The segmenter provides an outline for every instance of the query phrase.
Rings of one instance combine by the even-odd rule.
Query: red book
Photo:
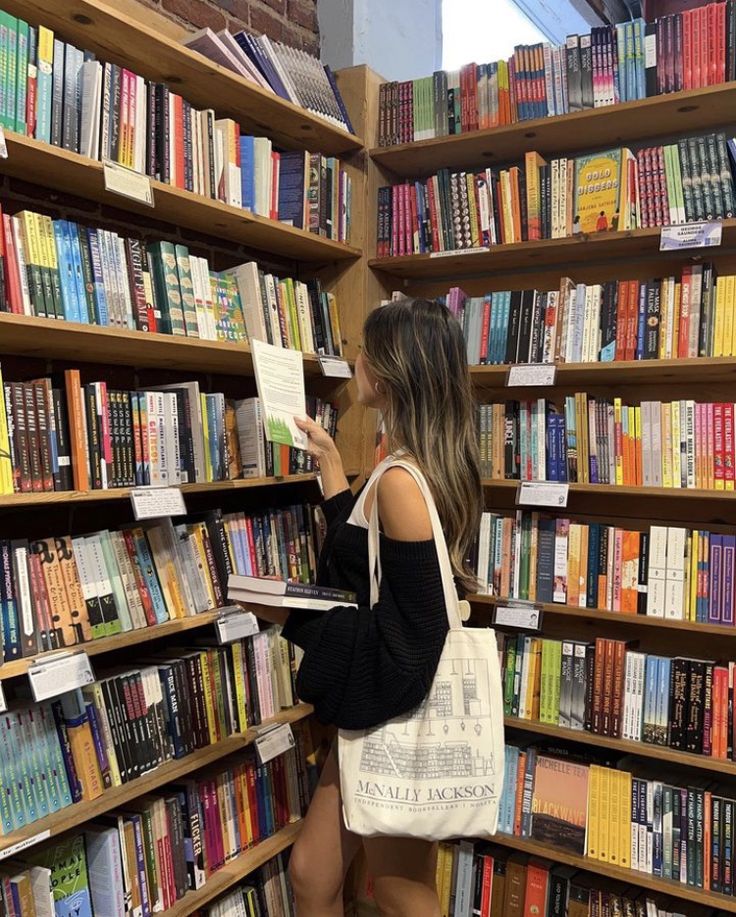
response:
[[[628,308],[627,331],[626,359],[631,360],[635,359],[637,339],[638,313],[639,306],[640,288],[638,280],[629,281]]]
[[[683,10],[682,15],[683,49],[683,89],[687,90],[692,88],[693,72],[692,29],[692,10]]]
[[[701,88],[705,83],[702,77],[701,70],[701,18],[699,14],[699,8],[696,8],[691,11],[692,59],[692,88]]]
[[[393,257],[399,254],[399,226],[398,185],[390,189],[391,195],[391,234],[390,253]]]
[[[732,402],[724,403],[724,481],[726,490],[734,490],[734,406]]]
[[[419,233],[418,211],[416,185],[412,183],[408,188],[409,210],[410,221],[409,228],[409,253],[413,254],[419,251],[418,239]]]
[[[714,450],[713,454],[714,470],[714,482],[716,490],[725,490],[725,461],[724,438],[725,412],[725,403],[715,403],[713,413],[714,417],[713,422],[713,430]]]
[[[491,917],[491,904],[493,885],[494,857],[488,853],[481,856],[482,870],[482,889],[481,894],[480,917]]]
[[[592,715],[592,733],[602,734],[603,696],[603,684],[605,663],[606,645],[606,638],[598,637],[595,642]]]
[[[681,286],[681,296],[680,311],[679,332],[676,355],[680,358],[684,358],[688,356],[689,343],[689,326],[690,302],[692,287],[692,265],[687,264],[682,267]]]
[[[84,408],[81,395],[79,370],[71,369],[64,372],[72,463],[73,480],[75,491],[89,491],[89,476],[87,466],[87,445],[84,430]]]
[[[614,360],[617,361],[625,360],[626,319],[628,307],[628,282],[619,280],[617,283],[616,304],[616,340]]]
[[[483,316],[481,330],[480,353],[480,363],[485,365],[488,343],[491,308],[491,297],[487,295],[484,299]]]
[[[4,256],[5,295],[10,307],[10,311],[20,315],[24,313],[20,276],[13,234],[11,217],[1,211],[2,215],[2,224],[4,243]]]
[[[526,886],[523,911],[524,917],[536,917],[547,913],[547,904],[549,888],[549,874],[550,864],[540,860],[532,860],[528,863],[526,877]]]
[[[426,184],[426,191],[429,207],[429,217],[431,236],[431,251],[436,252],[441,251],[438,226],[438,216],[434,182],[433,178],[428,178]]]
[[[273,150],[271,154],[272,164],[271,199],[270,204],[270,218],[273,220],[278,220],[278,205],[279,193],[280,171],[280,154]],[[240,145],[238,141],[236,148],[238,160],[240,159]],[[333,235],[336,230],[333,227]],[[238,162],[238,168],[241,163]]]
[[[36,132],[37,105],[37,69],[34,62],[29,64],[29,72],[27,80],[26,95],[26,132],[27,136],[34,137]]]

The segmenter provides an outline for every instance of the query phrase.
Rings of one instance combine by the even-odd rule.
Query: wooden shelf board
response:
[[[729,626],[652,617],[645,615],[631,614],[551,603],[539,603],[545,615],[552,615],[585,619],[585,620],[611,622],[626,626],[690,632],[696,634],[708,634],[728,638],[736,638],[736,626]],[[515,600],[482,594],[467,596],[472,605],[482,605],[513,604]]]
[[[676,750],[668,747],[595,734],[587,731],[570,729],[530,720],[512,717],[505,717],[505,724],[507,728],[526,731],[545,736],[609,749],[625,754],[650,758],[695,769],[716,772],[723,776],[736,776],[736,762]]]
[[[202,888],[189,892],[172,907],[165,911],[166,917],[187,917],[194,911],[221,895],[276,855],[294,844],[302,827],[302,820],[289,824],[270,837],[260,842],[231,861],[211,876]]]
[[[205,627],[215,622],[221,613],[218,609],[181,619],[177,619],[153,626],[138,629],[112,636],[91,641],[74,648],[82,650],[89,656],[94,656],[141,644],[147,644],[154,640]],[[0,681],[20,676],[26,673],[35,662],[59,651],[52,651],[0,664]]]
[[[241,376],[253,376],[253,367],[250,349],[246,343],[211,341],[187,337],[92,325],[0,312],[0,353],[14,354],[32,357],[157,368],[163,370],[185,370]],[[304,375],[315,377],[322,375],[316,355],[304,354]]]
[[[360,249],[249,212],[152,179],[154,207],[105,190],[102,164],[86,157],[15,133],[6,132],[8,156],[0,168],[3,173],[51,188],[160,220],[242,244],[274,255],[306,262],[322,263],[351,260],[360,256]]]
[[[258,731],[252,727],[246,733],[230,737],[218,743],[199,750],[184,758],[167,762],[153,771],[119,787],[111,788],[93,801],[77,803],[0,838],[0,863],[7,854],[3,852],[22,842],[38,843],[76,827],[104,813],[108,812],[156,789],[244,748],[255,740]],[[283,711],[263,723],[293,723],[311,715],[312,709],[311,705],[301,704]]]
[[[661,384],[671,382],[680,384],[693,383],[735,382],[736,378],[736,357],[704,357],[702,358],[642,360],[589,363],[561,363],[556,365],[555,387],[574,386]],[[470,367],[471,380],[478,387],[505,387],[510,365],[479,365]]]
[[[592,859],[567,852],[559,845],[554,847],[534,841],[498,833],[491,840],[497,844],[557,863],[563,864],[666,895],[690,902],[709,906],[731,913],[736,913],[736,898],[727,896],[686,885],[670,880],[655,877],[639,871],[614,866]]]
[[[88,491],[62,491],[35,493],[20,493],[0,496],[0,508],[75,503],[93,503],[115,501],[129,499],[133,488],[104,489]],[[186,484],[178,486],[185,495],[203,493],[220,493],[237,490],[314,482],[317,478],[316,473],[310,473],[273,477],[231,480],[197,484]]]
[[[571,271],[577,265],[651,255],[659,252],[660,227],[615,232],[581,234],[561,239],[551,239],[496,245],[486,250],[467,251],[438,256],[434,254],[419,254],[369,259],[369,266],[400,279],[428,280],[444,278],[448,279],[519,270],[533,270],[554,265]],[[736,244],[736,219],[723,220],[723,247],[727,248]],[[686,251],[677,251],[676,255],[681,259],[688,256]]]
[[[580,483],[569,483],[569,491],[571,495],[605,495],[626,498],[652,497],[666,499],[712,501],[736,504],[736,494],[732,491],[722,491],[703,489],[649,487]],[[483,479],[482,483],[484,488],[488,490],[510,491],[518,488],[520,482],[516,480]]]
[[[191,104],[201,109],[214,108],[218,117],[232,117],[248,131],[270,136],[276,144],[291,149],[305,149],[335,155],[361,149],[364,145],[361,139],[264,89],[182,45],[176,39],[162,34],[156,28],[128,15],[102,0],[8,0],[5,9],[35,25],[43,24],[59,32],[63,38],[84,49],[94,51],[101,59],[120,64],[147,78],[168,84],[172,91],[182,94]]]
[[[525,150],[530,149],[551,157],[608,146],[612,146],[685,132],[696,133],[701,130],[722,126],[727,122],[726,113],[736,107],[736,85],[729,83],[558,116],[531,120],[495,128],[371,150],[370,155],[376,163],[402,177],[410,178],[434,173],[443,166],[452,169],[474,169],[521,159]]]

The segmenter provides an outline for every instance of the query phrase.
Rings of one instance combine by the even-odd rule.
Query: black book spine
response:
[[[670,747],[681,750],[685,750],[685,735],[687,712],[687,693],[689,669],[688,659],[674,658],[671,665],[669,741]]]
[[[121,105],[122,75],[121,68],[116,65],[111,65],[111,94],[110,117],[110,158],[116,162],[120,162],[121,128]]]
[[[101,682],[103,694],[113,735],[113,744],[117,736],[117,745],[116,750],[122,781],[127,782],[135,777],[136,773],[133,765],[128,737],[125,727],[126,719],[119,697],[115,678],[111,678]]]
[[[65,394],[61,389],[55,388],[52,392],[52,403],[55,419],[58,470],[54,477],[54,490],[71,490],[73,485],[72,479],[70,441],[66,408]]]
[[[186,190],[191,192],[194,188],[193,177],[193,160],[192,153],[193,145],[192,140],[191,105],[185,99],[183,102],[183,133],[185,174],[184,178]]]
[[[637,614],[646,614],[647,608],[647,591],[649,548],[649,532],[642,532],[640,539],[640,551],[638,577],[638,585]]]
[[[206,715],[203,674],[200,656],[196,655],[187,659],[187,665],[190,672],[190,686],[193,703],[192,708],[195,713],[193,723],[193,740],[196,748],[201,748],[209,744],[209,734]]]
[[[158,123],[157,83],[146,81],[145,85],[147,114],[146,119],[147,132],[146,143],[146,173],[153,178],[159,178],[157,151]]]
[[[516,360],[521,321],[522,295],[519,291],[513,291],[511,296],[506,346],[505,364],[513,364]]]
[[[95,289],[91,255],[86,227],[77,224],[76,228],[79,241],[86,307],[89,324],[97,324],[95,301]],[[59,284],[59,288],[54,290],[58,310],[62,300],[59,277],[55,275],[54,282]]]
[[[687,705],[687,717],[685,731],[685,750],[699,754],[702,750],[703,732],[703,715],[704,699],[705,663],[699,660],[690,660],[690,666],[689,693]]]
[[[262,721],[260,702],[256,672],[256,663],[253,642],[253,638],[249,638],[245,641],[247,662],[247,673],[250,690],[250,694],[252,705],[253,725],[259,725]]]

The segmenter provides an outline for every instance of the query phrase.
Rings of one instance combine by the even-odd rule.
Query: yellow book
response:
[[[445,856],[443,864],[443,870],[442,885],[443,893],[440,900],[441,912],[443,916],[452,917],[450,910],[450,901],[453,889],[452,877],[455,855],[457,847],[449,843],[446,847]]]
[[[690,585],[691,563],[692,538],[687,535],[685,539],[684,560],[684,577],[683,600],[683,605],[682,620],[690,620]]]
[[[513,243],[517,241],[515,233],[515,225],[513,215],[513,210],[511,189],[510,172],[504,169],[500,174],[501,194],[501,199],[503,211],[503,237],[501,241],[505,244]]]
[[[598,859],[603,862],[610,862],[610,769],[601,766],[599,776],[599,835],[598,842],[599,846],[598,855]]]
[[[442,901],[443,895],[444,862],[446,854],[446,845],[443,843],[439,843],[437,851],[436,872],[435,879],[437,895],[440,902]]]
[[[608,827],[608,842],[607,846],[608,862],[615,866],[619,866],[620,840],[619,808],[620,804],[620,785],[618,777],[618,771],[610,768],[606,768],[607,774],[609,807],[607,823]]]
[[[597,765],[591,765],[589,770],[587,827],[586,842],[586,856],[592,859],[599,859],[600,800],[600,772],[602,768]]]
[[[337,299],[334,293],[327,292],[322,294],[326,296],[329,316],[332,334],[333,344],[339,357],[343,355],[343,348],[342,335]]]
[[[475,182],[474,173],[470,172],[465,174],[468,198],[471,236],[471,243],[474,248],[480,247],[481,243],[479,231],[478,212],[476,203]]]
[[[677,488],[682,488],[682,456],[680,447],[681,435],[680,410],[680,403],[674,400],[671,404],[671,439],[672,461],[672,487]]]
[[[663,359],[667,356],[667,352],[669,335],[669,323],[671,319],[669,297],[669,293],[671,278],[666,278],[661,279],[660,288],[660,309],[659,328],[658,351],[658,358]]]
[[[13,472],[11,460],[9,432],[5,398],[4,394],[5,390],[2,375],[2,369],[0,364],[0,494],[6,495],[14,493]]]
[[[680,318],[681,312],[682,286],[679,282],[675,284],[675,290],[673,310],[673,323],[672,338],[669,347],[668,357],[673,358],[677,356],[677,343],[679,339]]]
[[[727,277],[724,275],[717,279],[716,292],[713,357],[725,356],[724,347],[725,315],[726,308],[727,284]]]
[[[732,356],[736,353],[733,340],[735,324],[734,319],[734,311],[736,308],[736,275],[730,274],[726,276],[726,293],[724,323],[724,340],[723,344],[724,352],[724,356]]]
[[[623,453],[617,448],[615,448],[615,485],[623,485],[624,481],[623,472]],[[614,423],[615,429],[621,429],[622,423],[622,399],[619,397],[614,397]]]
[[[635,447],[636,469],[636,485],[641,486],[643,482],[642,467],[641,442],[641,410],[640,406],[636,406],[634,410],[635,430]]]
[[[631,868],[631,830],[632,806],[631,802],[632,786],[632,774],[627,771],[618,771],[619,789],[619,865],[623,868]]]
[[[236,703],[238,714],[239,730],[242,734],[247,730],[248,726],[247,722],[246,689],[244,674],[245,662],[242,641],[236,641],[230,644],[232,652],[235,687]]]
[[[539,520],[539,513],[533,511],[532,515],[531,538],[529,560],[529,573],[528,600],[532,602],[536,601],[538,540]]]
[[[580,233],[592,233],[611,230],[613,221],[619,217],[619,209],[622,160],[624,154],[622,148],[618,148],[589,155],[577,157],[575,161],[575,212],[580,224]]]
[[[698,580],[698,559],[700,551],[700,535],[699,530],[695,529],[690,532],[690,544],[689,585],[688,593],[689,595],[688,620],[692,621],[696,621],[696,611]]]
[[[199,522],[187,527],[194,544],[198,561],[198,565],[203,574],[203,579],[209,600],[209,608],[213,609],[218,606],[207,559],[204,540],[204,535],[205,523]]]
[[[661,441],[662,463],[662,483],[665,488],[670,488],[673,486],[672,481],[672,429],[671,404],[666,402],[662,402],[660,409],[662,443]]]
[[[588,542],[589,538],[589,525],[582,524],[580,527],[580,542],[578,572],[578,582],[579,596],[578,603],[579,607],[586,607],[587,595]]]
[[[204,690],[204,695],[208,732],[211,744],[214,744],[217,740],[216,718],[214,700],[212,692],[210,667],[208,653],[202,650],[199,655],[201,665]]]
[[[243,821],[245,828],[245,846],[248,847],[255,841],[250,812],[248,789],[248,781],[246,769],[241,769],[238,773],[238,777],[240,784],[240,792],[243,803],[244,816]]]

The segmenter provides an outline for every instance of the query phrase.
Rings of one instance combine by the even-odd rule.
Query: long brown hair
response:
[[[387,395],[384,420],[391,449],[403,448],[424,473],[434,498],[447,543],[454,574],[466,590],[477,590],[477,579],[467,559],[473,540],[477,537],[482,509],[482,496],[474,402],[462,330],[456,319],[439,302],[422,299],[404,299],[387,304],[371,312],[366,321],[363,334],[363,352],[368,365]]]

